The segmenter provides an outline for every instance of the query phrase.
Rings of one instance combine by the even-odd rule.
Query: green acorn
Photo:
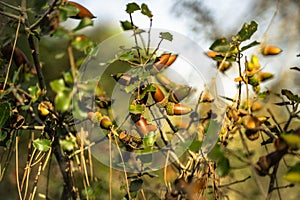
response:
[[[191,88],[192,87],[184,86],[180,86],[170,92],[169,100],[173,102],[178,103],[181,101],[190,94]]]
[[[166,105],[165,110],[166,108],[166,113],[169,115],[182,115],[190,113],[193,110],[189,107],[181,104],[179,104],[172,102],[168,102]]]
[[[172,82],[168,77],[161,73],[158,73],[156,76],[157,79],[159,83],[163,86],[168,90],[175,88],[177,86],[176,83]]]
[[[100,119],[100,127],[107,130],[110,130],[113,124],[112,123],[112,122],[108,116],[102,116]]]

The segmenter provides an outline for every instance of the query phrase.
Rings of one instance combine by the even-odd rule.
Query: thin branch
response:
[[[0,4],[2,4],[2,5],[14,10],[15,10],[20,12],[21,10],[21,8],[16,6],[14,6],[5,2],[1,1],[0,0]]]
[[[6,74],[5,80],[3,85],[3,89],[4,91],[7,83],[7,82],[10,70],[10,69],[14,55],[14,53],[16,46],[17,41],[20,27],[20,18],[19,16],[18,25],[16,31],[16,35],[14,41],[12,52],[10,58],[7,71]]]
[[[19,173],[18,168],[19,170],[18,159],[18,150],[19,136],[16,136],[15,151],[15,158],[16,166],[15,168],[16,172],[15,170],[16,174],[16,179],[17,187],[18,191],[19,199],[22,200],[22,196],[21,191],[19,179]]]
[[[0,15],[2,15],[10,18],[14,20],[18,20],[22,21],[23,24],[24,20],[24,19],[17,15],[16,15],[3,11],[0,10]]]

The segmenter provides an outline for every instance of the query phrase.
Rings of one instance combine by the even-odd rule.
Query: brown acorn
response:
[[[155,63],[154,64],[154,65],[159,72],[162,68],[164,68],[165,65],[168,61],[171,55],[170,53],[167,53],[163,54],[157,58]]]
[[[281,53],[282,51],[279,47],[275,46],[272,46],[268,45],[264,47],[263,46],[262,53],[262,54],[266,56],[271,55],[276,55]]]
[[[246,129],[246,131],[245,133],[248,139],[253,141],[254,140],[258,139],[259,138],[259,134],[258,129],[261,124],[262,124],[262,120],[261,122],[257,117],[253,116],[246,116],[244,120],[244,125]]]
[[[172,54],[169,58],[166,64],[164,65],[167,67],[173,64],[173,62],[177,59],[178,55],[176,54]]]
[[[168,102],[166,105],[165,110],[166,108],[166,113],[169,115],[182,115],[190,113],[193,110],[189,107],[181,104],[179,104],[172,102]]]
[[[75,6],[79,11],[75,16],[70,16],[70,18],[77,19],[81,19],[87,17],[85,18],[89,18],[91,19],[96,17],[86,8],[80,4],[72,1],[68,1],[68,4],[71,5]]]
[[[151,131],[156,131],[157,127],[154,125],[149,125],[145,119],[146,118],[141,117],[138,121],[135,122],[135,124],[139,132],[142,136],[144,136]]]
[[[180,86],[176,88],[171,92],[169,97],[170,101],[177,103],[179,103],[181,101],[190,94],[191,88],[192,87],[186,86]]]
[[[165,53],[163,54],[157,58],[154,64],[154,65],[157,70],[158,71],[162,70],[164,68],[168,67],[173,64],[173,63],[177,58],[178,55],[176,54]]]
[[[22,50],[17,47],[16,46],[14,50],[13,59],[14,61],[18,68],[19,67],[22,65],[27,72],[29,70],[30,64],[27,57],[26,56],[23,52]],[[1,52],[6,60],[9,61],[12,53],[13,51],[13,46],[11,45],[7,45],[1,49]]]
[[[156,88],[155,92],[153,92],[151,93],[153,98],[155,101],[155,102],[159,102],[163,101],[165,97],[163,93],[159,87],[157,87],[159,86],[155,84],[151,84]]]
[[[209,51],[205,53],[207,54],[206,55],[211,58],[214,58],[220,54],[214,51]]]

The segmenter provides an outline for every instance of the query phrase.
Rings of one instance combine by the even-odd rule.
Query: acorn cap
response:
[[[165,110],[166,108],[166,113],[169,115],[182,115],[190,113],[192,110],[191,108],[182,104],[177,104],[172,102],[168,102],[166,105]]]

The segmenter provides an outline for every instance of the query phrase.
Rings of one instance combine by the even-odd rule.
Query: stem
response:
[[[149,53],[150,44],[151,38],[151,34],[152,22],[152,18],[150,18],[150,26],[148,32],[148,42],[146,51],[146,55],[150,54]]]
[[[276,178],[277,170],[278,170],[279,162],[277,162],[274,166],[273,171],[270,177],[270,181],[269,185],[268,192],[266,199],[266,200],[270,200],[271,199],[272,191],[274,190],[274,186]]]
[[[133,21],[131,13],[129,14],[130,18],[131,24],[133,28],[135,42],[136,46],[136,51],[137,49],[138,56],[140,60],[140,63],[142,63],[142,60],[138,45],[137,37],[136,32],[136,28],[134,24],[133,25]]]
[[[44,92],[44,94],[47,92],[44,77],[42,73],[41,67],[39,59],[39,55],[38,55],[34,40],[33,35],[30,30],[30,25],[26,11],[26,0],[22,0],[21,4],[21,8],[22,16],[24,17],[24,21],[25,29],[28,35],[28,42],[31,50],[34,63],[37,74],[39,85],[40,89]]]
[[[5,90],[5,89],[7,82],[9,74],[10,69],[14,55],[14,53],[16,46],[17,41],[20,27],[20,18],[19,16],[18,27],[17,25],[16,35],[14,41],[12,52],[10,58],[7,71],[5,79],[3,86],[3,90]]]

